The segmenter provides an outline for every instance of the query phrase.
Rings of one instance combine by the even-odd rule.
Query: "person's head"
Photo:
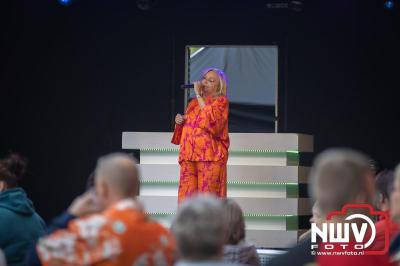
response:
[[[96,194],[100,204],[106,208],[118,201],[125,198],[135,198],[139,192],[139,175],[135,159],[131,156],[123,153],[113,153],[99,158],[95,171],[95,186]]]
[[[26,168],[26,160],[17,154],[12,154],[5,158],[0,160],[0,193],[8,189],[14,188],[18,186],[19,179],[24,175]]]
[[[394,184],[392,192],[390,197],[391,201],[390,207],[391,213],[391,218],[399,224],[400,224],[400,164],[398,164],[394,172]]]
[[[390,206],[390,196],[393,190],[394,178],[394,174],[392,170],[391,170],[386,169],[378,173],[375,179],[375,186],[377,194],[377,196],[376,205],[379,210],[385,211],[389,210]]]
[[[318,202],[316,202],[313,204],[312,211],[312,216],[309,221],[311,222],[309,223],[314,223],[319,224],[323,223],[323,222],[325,219],[326,218],[322,215]]]
[[[183,202],[172,224],[171,229],[176,239],[178,248],[182,260],[197,261],[216,260],[221,259],[222,255],[223,245],[225,244],[226,228],[226,224],[223,213],[223,205],[220,200],[210,195],[209,196],[199,195],[191,198]]]
[[[331,211],[336,210],[341,210],[344,205],[350,203],[365,203],[372,204],[374,196],[373,174],[370,168],[368,157],[356,151],[349,149],[330,149],[319,154],[314,162],[310,175],[310,180],[311,192],[313,199],[317,201],[323,218]]]
[[[208,68],[203,71],[203,74],[201,82],[203,86],[203,96],[209,96],[213,97],[218,96],[226,96],[227,90],[227,79],[226,75],[222,70],[215,68]]]
[[[223,212],[227,225],[226,245],[227,244],[235,245],[239,242],[245,238],[245,223],[242,210],[238,204],[232,199],[222,199],[223,205]]]

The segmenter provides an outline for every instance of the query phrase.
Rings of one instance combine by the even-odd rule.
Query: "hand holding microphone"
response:
[[[196,95],[197,98],[201,97],[202,93],[203,87],[202,83],[199,81],[195,81],[194,84],[194,91]]]
[[[200,96],[196,98],[200,98],[202,96],[203,90],[203,86],[201,81],[196,81],[192,84],[187,84],[181,85],[181,88],[184,89],[191,89],[193,88],[196,95],[196,96]]]

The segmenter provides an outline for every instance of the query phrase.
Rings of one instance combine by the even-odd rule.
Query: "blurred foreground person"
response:
[[[387,214],[389,218],[389,221],[382,219],[376,222],[375,225],[377,233],[373,246],[376,249],[383,249],[385,244],[385,230],[389,229],[389,236],[390,240],[394,238],[399,232],[399,228],[397,224],[391,219],[390,210],[391,207],[390,202],[390,198],[393,191],[394,183],[394,172],[386,169],[378,173],[375,178],[376,197],[375,202],[376,207]]]
[[[257,251],[255,245],[248,243],[245,239],[245,223],[242,210],[238,204],[234,200],[229,198],[230,199],[223,199],[222,201],[224,206],[223,211],[227,225],[227,229],[226,242],[224,248],[224,261],[234,263],[238,263],[248,265],[252,265],[256,266],[260,265],[260,260],[257,254]]]
[[[309,221],[311,225],[311,223],[315,223],[320,227],[321,223],[325,221],[325,217],[321,215],[321,211],[320,211],[318,202],[316,202],[313,204],[312,211],[312,216]],[[308,243],[309,243],[311,236],[311,229],[308,230],[299,237],[299,242],[302,241],[308,241]]]
[[[324,216],[328,215],[331,211],[340,211],[347,204],[366,204],[373,206],[375,195],[374,174],[371,169],[368,157],[356,151],[348,149],[330,149],[320,154],[315,161],[311,171],[310,181],[312,196],[319,204],[321,212]],[[357,243],[355,234],[350,229],[350,236],[345,250],[339,245],[335,245],[334,249],[328,249],[326,243],[318,242],[317,257],[317,263],[322,266],[329,265],[391,265],[388,254],[382,255],[365,255],[354,247]],[[371,215],[368,209],[362,208],[349,209],[346,214],[333,216],[327,223],[332,223],[338,225],[342,223],[346,223],[346,218],[353,214],[362,214],[366,216]],[[351,221],[356,223],[360,229],[364,220],[356,219]],[[371,244],[370,250],[375,250],[376,241]],[[376,239],[384,232],[377,232]],[[352,253],[358,255],[350,255],[346,252]],[[367,237],[370,233],[371,232],[367,232]]]
[[[394,187],[394,172],[391,170],[385,169],[377,174],[375,178],[376,198],[376,204],[375,202],[376,207],[380,210],[389,212],[390,206],[390,197]]]
[[[326,217],[331,211],[339,211],[347,204],[368,204],[372,206],[373,200],[375,195],[373,173],[370,168],[369,159],[359,152],[348,149],[330,149],[317,156],[311,169],[309,185],[313,200],[317,201],[321,217]],[[310,237],[308,241],[302,241],[295,247],[286,254],[275,259],[270,265],[306,265],[310,263],[316,263],[321,266],[340,265],[346,265],[350,266],[357,265],[391,265],[389,261],[389,255],[349,255],[343,254],[343,247],[335,245],[334,249],[327,249],[325,244],[332,244],[330,243],[322,243],[320,240],[316,243],[312,243]],[[344,215],[336,215],[330,220],[325,222],[331,224],[335,224],[344,223],[347,216],[354,213],[368,215],[368,209],[361,209],[350,210]],[[353,234],[351,232],[345,251],[353,252],[355,243]],[[311,244],[317,244],[318,248],[312,248]],[[359,229],[362,225],[357,221]]]
[[[31,201],[27,196],[24,190],[18,186],[18,181],[24,174],[26,166],[26,161],[19,156],[14,154],[4,159],[0,160],[0,248],[4,252],[8,266],[13,266],[24,265],[25,258],[26,254],[30,247],[37,239],[44,230],[45,224],[41,217],[37,214]]]
[[[399,228],[400,226],[400,164],[396,167],[394,175],[394,184],[393,191],[390,198],[390,211],[392,219],[397,225]],[[399,266],[400,264],[400,234],[398,234],[393,240],[391,243],[390,249],[390,253],[392,257],[392,259],[398,263]]]
[[[172,231],[176,239],[180,257],[177,266],[189,266],[234,265],[222,261],[223,255],[223,247],[225,242],[227,230],[227,226],[223,212],[223,205],[221,201],[212,196],[202,195],[197,195],[183,202],[172,225]]]
[[[96,195],[90,191],[75,200],[61,219],[56,222],[59,227],[62,223],[65,229],[58,230],[38,241],[37,248],[41,263],[45,265],[157,265],[173,265],[174,241],[169,231],[157,223],[149,219],[136,199],[139,191],[139,180],[137,167],[133,158],[124,154],[117,153],[108,155],[99,159],[95,172],[95,189]]]

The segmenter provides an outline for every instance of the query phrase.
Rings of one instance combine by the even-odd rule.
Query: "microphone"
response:
[[[194,84],[184,84],[180,86],[182,90],[183,89],[190,89],[194,88]]]

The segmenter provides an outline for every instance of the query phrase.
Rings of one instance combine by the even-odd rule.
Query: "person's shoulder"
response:
[[[194,107],[194,106],[198,105],[198,100],[195,98],[191,98],[193,99],[190,99],[187,107],[190,108]]]
[[[215,98],[215,102],[221,105],[225,105],[229,103],[229,101],[227,97],[223,95],[219,96]]]
[[[225,95],[221,95],[217,97],[217,100],[222,101],[228,101],[228,97]]]
[[[70,221],[68,225],[69,228],[73,229],[77,228],[77,229],[81,228],[90,227],[94,229],[98,230],[102,229],[111,224],[112,220],[104,215],[100,213],[96,213],[98,214],[91,214],[87,216],[81,217],[76,218]]]
[[[0,218],[0,223],[9,223],[10,221],[19,217],[19,215],[12,210],[3,206],[0,206],[0,214],[1,220]]]
[[[34,218],[37,222],[38,224],[44,228],[45,228],[46,224],[42,217],[36,212],[35,211],[33,218],[34,216]]]
[[[189,99],[189,104],[197,104],[198,102],[197,98],[193,98]]]

